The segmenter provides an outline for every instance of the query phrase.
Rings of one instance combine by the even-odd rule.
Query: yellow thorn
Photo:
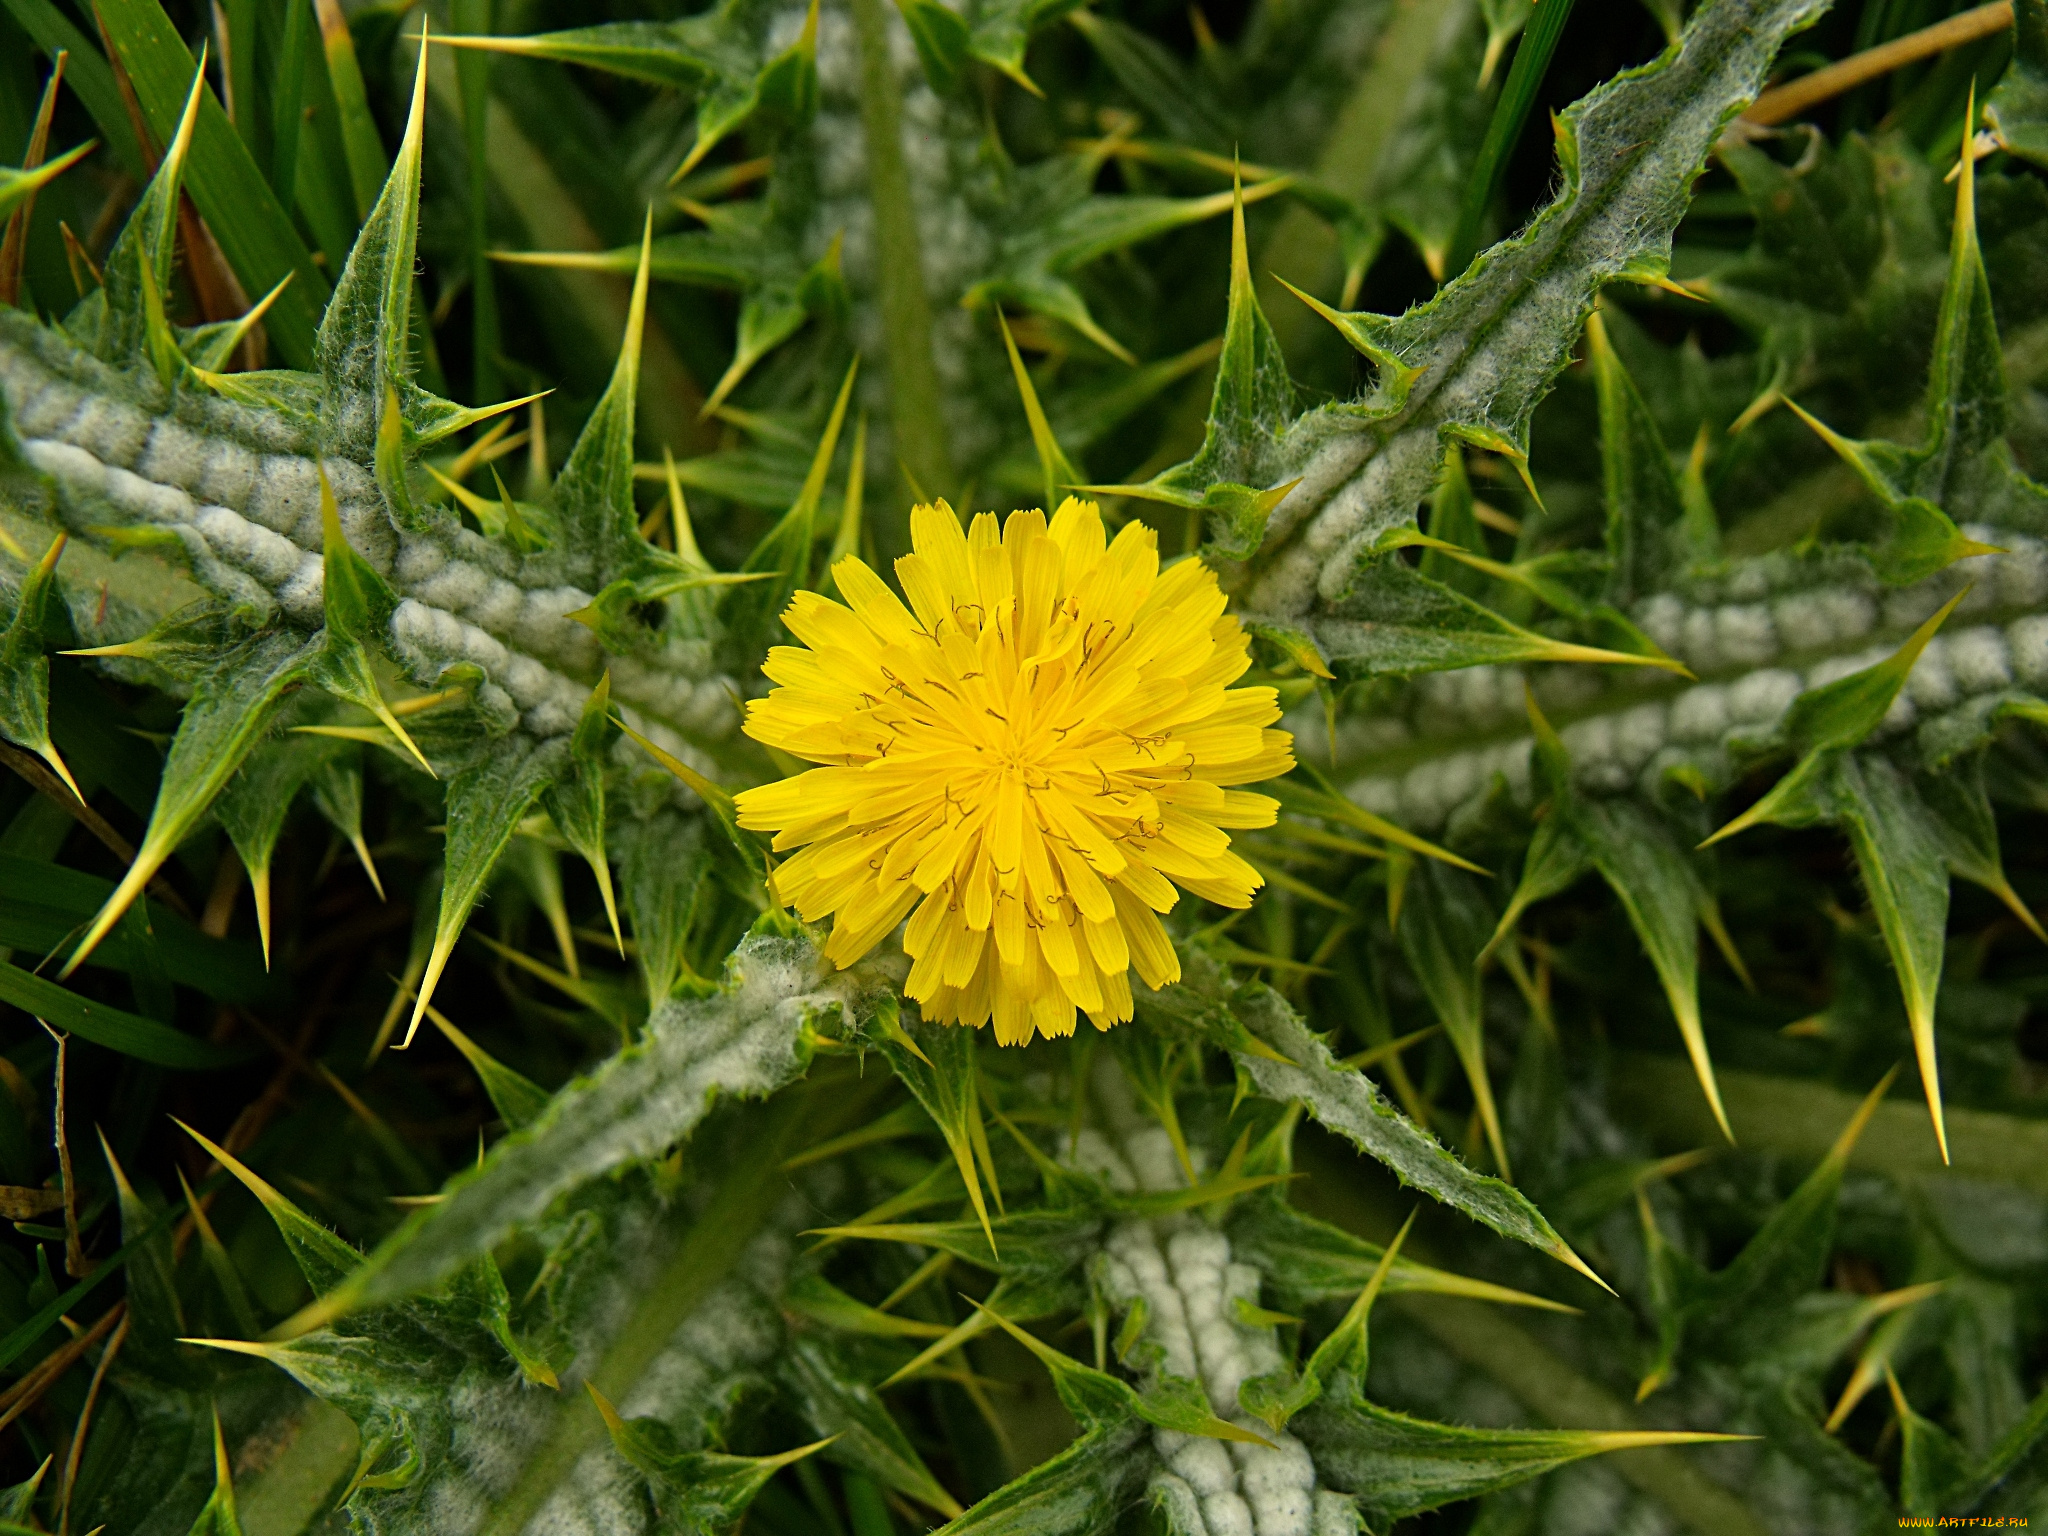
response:
[[[1899,1075],[1900,1068],[1895,1064],[1866,1096],[1827,1154],[1826,1161],[1844,1167],[1850,1155],[1880,1103]]]
[[[62,780],[82,805],[86,800],[54,743],[46,741],[42,747],[38,748],[38,754]]]
[[[409,1049],[459,935],[459,931],[451,934],[437,934],[432,950],[417,993],[415,1007],[404,1038],[394,1049],[402,1050]]]
[[[353,848],[366,875],[369,879],[381,903],[386,899],[380,876],[363,835],[359,832],[350,839]]]
[[[258,867],[251,867],[248,871],[251,883],[252,900],[258,923],[261,948],[266,972],[270,970],[271,944],[270,868],[267,859]]]

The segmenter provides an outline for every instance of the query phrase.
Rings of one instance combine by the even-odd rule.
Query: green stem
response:
[[[497,354],[500,346],[498,305],[492,264],[488,256],[487,216],[489,181],[487,132],[490,55],[482,50],[461,49],[456,59],[468,159],[473,368],[471,399],[479,404],[497,401],[504,392]],[[483,35],[494,30],[493,0],[455,0],[451,17],[458,32]]]
[[[942,424],[940,387],[934,362],[930,300],[925,290],[919,232],[903,146],[898,100],[900,89],[892,63],[887,15],[882,0],[851,0],[860,61],[860,102],[866,149],[870,197],[875,216],[875,264],[885,335],[885,357],[890,387],[890,417],[896,453],[906,474],[926,496],[950,495],[954,480]]]
[[[1896,1097],[1881,1103],[1850,1157],[1850,1167],[1907,1181],[1953,1175],[1995,1181],[2048,1194],[2048,1120],[1949,1106],[1945,1110],[1952,1163],[1944,1170],[1917,1084],[1908,1081]],[[1766,1151],[1817,1163],[1855,1112],[1861,1095],[1812,1081],[1725,1070],[1716,1074],[1739,1148],[1745,1151]],[[1662,1147],[1716,1146],[1721,1139],[1688,1064],[1680,1058],[1628,1053],[1616,1057],[1612,1090],[1615,1106],[1627,1119],[1648,1129]]]
[[[1427,0],[1405,0],[1374,43],[1370,62],[1335,119],[1313,172],[1318,182],[1346,198],[1363,202],[1372,192],[1383,152],[1406,115],[1412,91],[1424,85],[1437,53],[1464,23],[1470,0],[1446,6]],[[1255,262],[1260,303],[1284,348],[1292,354],[1309,335],[1330,334],[1316,315],[1278,285],[1275,275],[1328,299],[1337,299],[1339,251],[1336,233],[1324,219],[1298,203],[1290,206]]]

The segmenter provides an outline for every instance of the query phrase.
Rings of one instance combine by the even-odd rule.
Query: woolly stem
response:
[[[674,1337],[678,1328],[731,1270],[787,1189],[776,1152],[807,1096],[797,1093],[783,1095],[770,1110],[758,1138],[759,1155],[734,1169],[635,1308],[590,1378],[609,1400],[623,1403],[640,1377]],[[580,1394],[566,1395],[557,1409],[552,1433],[533,1455],[510,1493],[494,1509],[478,1536],[518,1536],[604,1435],[602,1421]]]
[[[940,387],[934,362],[930,300],[925,290],[920,239],[903,145],[898,99],[900,89],[891,60],[888,20],[881,0],[851,0],[860,61],[860,107],[865,139],[870,197],[875,216],[875,264],[883,319],[893,445],[905,472],[927,496],[950,494],[954,479],[942,426]]]

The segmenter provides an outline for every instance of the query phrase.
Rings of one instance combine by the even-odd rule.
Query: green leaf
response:
[[[1074,11],[1071,22],[1126,91],[1150,115],[1167,138],[1175,143],[1227,154],[1235,148],[1234,126],[1221,119],[1186,65],[1167,47],[1129,24],[1084,8]]]
[[[1984,119],[2000,147],[2035,164],[2048,166],[2048,0],[2014,0],[2015,49],[2011,63],[1985,104]]]
[[[60,532],[21,583],[10,623],[0,633],[0,737],[43,758],[80,801],[84,799],[48,731],[48,660],[44,649],[58,621],[56,569],[68,537]]]
[[[1268,1053],[1238,1050],[1235,1059],[1261,1095],[1284,1102],[1300,1101],[1317,1120],[1387,1166],[1403,1184],[1414,1186],[1507,1237],[1535,1247],[1600,1283],[1528,1199],[1510,1185],[1470,1170],[1426,1131],[1395,1109],[1365,1074],[1341,1068],[1324,1043],[1276,993],[1257,985],[1240,988],[1229,1000],[1229,1008]]]
[[[118,1010],[87,998],[12,964],[0,960],[0,1002],[11,1004],[56,1028],[137,1059],[181,1070],[208,1070],[245,1059],[248,1052],[216,1046],[151,1019]]]
[[[815,110],[817,97],[815,56],[817,17],[815,0],[799,38],[777,53],[768,53],[772,30],[781,10],[760,0],[725,0],[716,10],[675,22],[626,21],[518,38],[470,37],[443,39],[456,45],[583,65],[696,95],[696,140],[675,176],[685,176],[722,139],[760,112],[780,122],[801,122]]]
[[[1411,875],[1398,933],[1403,952],[1452,1043],[1470,1083],[1493,1157],[1504,1178],[1512,1178],[1485,1060],[1483,1029],[1484,992],[1477,962],[1496,926],[1482,888],[1473,877],[1432,862],[1422,865]]]
[[[824,1456],[951,1518],[961,1513],[957,1500],[939,1483],[850,1354],[826,1337],[806,1332],[791,1339],[776,1361],[777,1379],[816,1433],[831,1437]]]
[[[1597,89],[1560,115],[1562,189],[1519,235],[1494,247],[1430,301],[1395,319],[1362,314],[1342,317],[1342,333],[1380,368],[1376,386],[1358,399],[1320,407],[1284,425],[1249,462],[1234,466],[1229,479],[1251,486],[1311,477],[1273,515],[1263,547],[1238,587],[1247,618],[1299,624],[1314,614],[1318,641],[1324,624],[1356,626],[1342,646],[1325,641],[1325,650],[1370,657],[1367,625],[1379,621],[1383,591],[1361,579],[1380,564],[1370,553],[1385,530],[1409,524],[1434,482],[1444,440],[1454,437],[1525,457],[1528,416],[1570,354],[1596,291],[1606,282],[1660,276],[1668,266],[1669,236],[1686,209],[1690,185],[1729,117],[1755,94],[1785,37],[1818,15],[1818,0],[1712,0],[1696,12],[1680,48]]]
[[[1482,82],[1491,75],[1491,65],[1514,33],[1527,27],[1494,111],[1459,208],[1456,231],[1450,243],[1446,263],[1447,270],[1463,269],[1480,247],[1482,229],[1512,153],[1536,99],[1571,12],[1571,0],[1537,11],[1517,0],[1487,6],[1488,36],[1487,62],[1482,67]]]
[[[125,1293],[136,1356],[159,1369],[169,1362],[180,1327],[180,1306],[175,1279],[176,1262],[169,1231],[134,1189],[101,1132],[100,1147],[114,1182],[124,1244],[131,1248],[125,1275]]]
[[[633,446],[641,352],[644,335],[652,226],[650,210],[634,280],[624,335],[611,380],[584,427],[552,488],[551,505],[561,524],[565,545],[592,568],[596,586],[634,570],[650,547],[638,535],[639,518],[633,500]]]
[[[896,1074],[930,1116],[947,1143],[992,1250],[999,1255],[977,1166],[977,1151],[990,1176],[991,1192],[1000,1208],[1001,1191],[988,1160],[986,1137],[978,1101],[975,1050],[976,1031],[945,1025],[918,1024],[914,1036],[886,1000],[877,1011],[878,1046]]]
[[[1537,771],[1549,789],[1549,806],[1530,844],[1520,884],[1486,950],[1498,947],[1527,905],[1568,888],[1588,867],[1597,869],[1617,896],[1662,983],[1699,1081],[1724,1135],[1732,1140],[1704,1038],[1698,998],[1698,927],[1710,912],[1711,898],[1698,870],[1662,816],[1636,801],[1620,797],[1593,798],[1576,792],[1565,747],[1530,697],[1529,706]]]
[[[137,141],[113,71],[96,46],[49,0],[3,0],[7,10],[52,61],[59,52],[67,52],[66,83],[91,116],[103,140],[121,164],[121,169],[139,183],[147,179],[146,156]]]
[[[970,34],[967,24],[961,15],[938,0],[898,0],[898,7],[909,30],[927,78],[936,92],[948,95],[958,83],[969,52]]]
[[[1935,1517],[1946,1510],[1954,1491],[1968,1480],[1969,1464],[1966,1452],[1944,1428],[1912,1410],[1897,1380],[1887,1366],[1886,1377],[1897,1415],[1901,1434],[1899,1503],[1908,1516]]]
[[[326,1296],[343,1285],[364,1263],[360,1252],[313,1219],[233,1155],[181,1121],[176,1122],[255,1197],[270,1216],[290,1255],[316,1296]]]
[[[25,1481],[0,1491],[0,1520],[19,1523],[31,1518],[33,1505],[43,1479],[56,1459],[53,1454],[45,1457],[34,1473]]]
[[[1618,651],[1564,640],[1518,625],[1394,557],[1363,568],[1350,587],[1342,613],[1310,621],[1306,627],[1329,662],[1346,680],[1528,662],[1559,662],[1645,665],[1683,672],[1669,657]],[[1389,551],[1417,541],[1412,530],[1395,529],[1386,534],[1384,547]]]
[[[213,1414],[213,1441],[215,1476],[215,1487],[186,1536],[243,1536],[244,1528],[238,1517],[232,1477],[218,1410]]]
[[[247,293],[266,293],[289,273],[293,279],[266,316],[272,343],[297,367],[311,363],[329,287],[211,90],[202,91],[184,183]],[[157,0],[101,0],[97,10],[153,132],[165,143],[172,139],[196,72],[194,62]]]
[[[1868,1094],[1822,1160],[1772,1214],[1726,1268],[1698,1280],[1695,1294],[1685,1298],[1688,1337],[1732,1355],[1740,1354],[1740,1341],[1770,1335],[1788,1325],[1790,1304],[1818,1284],[1832,1250],[1837,1201],[1850,1154],[1897,1075],[1894,1068]]]
[[[367,220],[390,171],[372,112],[345,13],[335,0],[314,0],[328,74],[339,111],[339,129],[355,198],[357,218]]]
[[[738,1523],[760,1489],[778,1470],[822,1449],[822,1442],[768,1457],[745,1457],[679,1447],[673,1430],[656,1418],[623,1419],[592,1383],[586,1385],[620,1454],[648,1475],[656,1491],[656,1503],[663,1520],[682,1530],[723,1529]]]
[[[1141,1420],[1131,1419],[1087,1430],[1063,1450],[995,1491],[939,1530],[934,1536],[1091,1536],[1113,1527],[1116,1517],[1137,1497],[1157,1460],[1150,1447],[1153,1430]]]
[[[1607,518],[1606,541],[1610,564],[1605,596],[1624,609],[1664,586],[1694,552],[1686,547],[1686,506],[1684,493],[1650,409],[1623,367],[1597,311],[1587,321],[1588,354],[1599,399],[1602,459]]]
[[[95,145],[88,142],[32,170],[26,170],[0,165],[0,216],[5,216],[36,193],[42,187],[90,153]]]
[[[67,977],[91,952],[212,805],[249,752],[269,728],[286,696],[301,683],[321,644],[286,629],[259,634],[233,648],[197,687],[186,707],[163,768],[157,798],[141,845],[127,872],[69,959],[60,977]]]
[[[311,735],[293,733],[254,749],[220,795],[215,812],[249,875],[265,966],[269,964],[271,933],[270,876],[273,851],[300,791],[330,762],[355,749],[352,743]]]
[[[518,827],[550,785],[560,778],[570,753],[570,744],[560,739],[537,745],[521,733],[505,737],[483,761],[457,775],[448,785],[445,870],[433,944],[403,1045],[410,1044],[470,913],[483,894],[495,866]]]
[[[1226,1226],[1235,1259],[1257,1265],[1263,1275],[1262,1294],[1287,1313],[1301,1313],[1316,1305],[1354,1298],[1377,1269],[1386,1249],[1296,1209],[1281,1197],[1241,1200],[1234,1205]],[[1545,1298],[1399,1258],[1389,1270],[1382,1289],[1389,1294],[1418,1291],[1556,1311],[1569,1309]]]
[[[178,234],[178,212],[182,178],[194,136],[204,83],[197,70],[191,72],[178,116],[159,165],[106,258],[96,334],[85,338],[89,347],[101,360],[123,369],[147,360],[154,366],[160,382],[167,390],[177,377],[178,346],[164,311],[164,295],[170,289]]]
[[[1130,494],[1204,511],[1214,557],[1243,560],[1259,549],[1270,516],[1293,488],[1294,482],[1268,487],[1256,470],[1295,413],[1295,391],[1286,371],[1279,344],[1254,295],[1244,220],[1244,195],[1239,187],[1232,203],[1232,245],[1228,315],[1202,449],[1192,460],[1137,487],[1088,487],[1108,494]]]
[[[1977,233],[1974,160],[1966,153],[1959,177],[1948,272],[1938,317],[1927,391],[1928,436],[1919,448],[1907,449],[1886,441],[1855,441],[1842,437],[1796,406],[1792,408],[1845,460],[1892,515],[1893,528],[1869,549],[1870,560],[1882,579],[1897,586],[1919,580],[1957,560],[1996,551],[1961,534],[1952,518],[1962,515],[1998,526],[2037,528],[2048,509],[2048,492],[2017,467],[2005,442],[2007,391],[1997,324]]]
[[[373,670],[372,657],[382,646],[398,599],[385,581],[349,543],[340,522],[338,505],[323,467],[319,471],[323,558],[323,612],[327,645],[311,670],[311,680],[322,688],[371,712],[432,776],[433,769],[384,700]]]
[[[1761,822],[1804,826],[1829,815],[1829,803],[1823,784],[1828,773],[1843,754],[1862,743],[1881,724],[1927,644],[1965,594],[1960,592],[1931,616],[1886,660],[1798,695],[1782,719],[1778,733],[1785,744],[1800,754],[1797,764],[1762,798],[1699,845],[1707,847]]]
[[[605,770],[618,732],[610,717],[610,672],[606,673],[587,699],[571,743],[569,764],[565,773],[543,792],[542,803],[563,838],[586,861],[597,883],[613,935],[623,953],[623,943],[613,882],[606,850]]]
[[[657,1005],[641,1038],[554,1095],[540,1117],[494,1144],[478,1168],[452,1179],[439,1203],[416,1212],[378,1248],[347,1289],[295,1325],[424,1291],[492,1247],[518,1224],[538,1217],[560,1195],[625,1164],[657,1156],[688,1136],[720,1095],[762,1097],[801,1074],[810,1057],[811,1019],[828,1011],[856,1012],[872,1006],[871,980],[862,972],[828,974],[809,943],[761,935],[751,938],[733,953],[724,990],[711,997],[667,1000]]]
[[[538,1119],[548,1104],[549,1092],[500,1062],[444,1017],[438,1009],[429,1008],[428,1016],[445,1037],[458,1049],[476,1072],[494,1108],[510,1130],[522,1129]]]
[[[1743,1437],[1676,1431],[1605,1431],[1477,1429],[1430,1423],[1365,1401],[1349,1373],[1340,1376],[1323,1401],[1295,1421],[1295,1431],[1312,1452],[1320,1478],[1357,1498],[1370,1516],[1386,1522],[1506,1488],[1587,1456],[1640,1447],[1721,1441]]]
[[[1369,1368],[1369,1338],[1367,1330],[1372,1305],[1383,1288],[1392,1265],[1415,1219],[1412,1211],[1338,1325],[1327,1334],[1291,1383],[1272,1377],[1253,1378],[1240,1387],[1239,1400],[1248,1412],[1264,1420],[1276,1433],[1284,1429],[1291,1418],[1321,1398],[1325,1380],[1334,1380],[1340,1370],[1362,1380]]]
[[[859,366],[858,356],[848,368],[798,496],[785,515],[764,535],[742,566],[743,573],[769,573],[774,578],[731,587],[720,600],[719,621],[725,628],[727,653],[737,667],[757,665],[765,649],[771,628],[798,588],[808,585],[817,516]]]
[[[216,940],[162,905],[149,907],[148,935],[155,960],[148,960],[139,952],[143,935],[130,921],[117,925],[87,964],[135,974],[155,964],[168,980],[225,1003],[250,1004],[271,995],[259,951],[245,941]],[[100,910],[114,882],[57,864],[0,854],[0,945],[42,956],[55,953]]]
[[[1849,838],[1863,882],[1900,983],[1932,1123],[1944,1163],[1949,1159],[1941,1098],[1935,1036],[1935,1004],[1944,960],[1949,900],[1949,870],[1940,835],[1904,772],[1875,754],[1851,754],[1834,765],[1830,786],[1836,801],[1838,818]]]
[[[650,999],[658,1003],[694,977],[688,957],[689,939],[713,865],[702,819],[668,808],[644,817],[622,819],[615,829],[624,899],[636,946],[636,959]]]

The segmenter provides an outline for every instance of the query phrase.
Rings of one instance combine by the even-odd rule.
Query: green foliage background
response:
[[[98,148],[52,177],[0,170],[7,378],[46,365],[146,414],[226,398],[338,464],[312,618],[60,478],[31,452],[24,385],[0,423],[0,1201],[0,1530],[322,1532],[1228,1532],[1206,1466],[1279,1531],[1868,1531],[1923,1513],[2048,1517],[2048,1050],[2042,666],[2028,662],[2048,513],[2048,11],[1855,87],[1776,133],[1723,128],[1758,89],[1940,21],[1944,0],[1708,0],[1268,0],[1211,9],[1049,0],[669,7],[460,0],[428,7],[0,0],[0,162],[24,164],[54,52],[69,50],[47,149]],[[975,509],[1038,505],[1081,484],[1220,569],[1299,736],[1280,827],[1238,839],[1270,884],[1243,916],[1184,899],[1174,921],[1186,975],[1113,1035],[1009,1050],[917,1022],[885,957],[827,976],[719,796],[784,770],[732,731],[786,595],[840,554],[901,552],[912,485]],[[567,718],[543,730],[471,659],[393,640],[407,586],[358,504],[406,534],[590,598]],[[1190,1377],[1134,1254],[1148,1243],[1213,1295],[1234,1360]],[[1681,740],[1676,655],[1729,700],[1726,732]],[[1970,683],[1963,625],[2001,626],[2005,680]],[[421,17],[500,48],[435,48],[415,94]],[[697,791],[612,727],[612,690]],[[208,79],[182,160],[173,146],[202,42]],[[1798,630],[1800,610],[1876,615],[1851,635]],[[1671,734],[1628,760],[1624,724],[1649,708]],[[1778,650],[1726,639],[1769,598]],[[1623,1450],[1632,1431],[1751,1439]],[[253,337],[226,324],[289,273]],[[1977,109],[1984,159],[1948,184]],[[399,1052],[423,983],[439,1013]],[[1976,576],[1937,638],[1915,630]]]

